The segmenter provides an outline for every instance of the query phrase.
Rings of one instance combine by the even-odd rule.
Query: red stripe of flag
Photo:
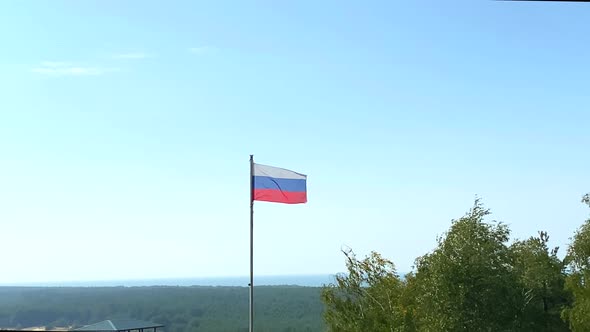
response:
[[[275,202],[278,203],[294,204],[307,203],[307,192],[289,192],[277,190],[267,189],[254,189],[254,200],[259,201]]]

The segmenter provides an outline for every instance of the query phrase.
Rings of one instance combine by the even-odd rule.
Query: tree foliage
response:
[[[416,318],[418,329],[424,331],[508,331],[513,329],[518,315],[518,309],[521,305],[521,299],[517,286],[517,278],[511,267],[513,263],[508,247],[509,231],[506,225],[499,223],[484,223],[484,217],[490,213],[477,200],[474,207],[463,217],[453,222],[448,232],[439,239],[437,248],[431,253],[418,258],[416,262]]]
[[[403,283],[396,272],[394,264],[377,253],[373,252],[363,260],[358,260],[353,252],[349,250],[342,250],[345,256],[348,274],[336,275],[336,283],[326,287],[322,293],[322,299],[326,305],[325,312],[325,319],[330,331],[353,331],[357,332],[370,331],[403,331],[403,312],[399,305],[403,287]]]
[[[511,247],[514,259],[514,268],[524,297],[519,320],[519,329],[525,331],[568,331],[567,324],[561,319],[560,314],[563,307],[569,303],[569,297],[564,288],[565,278],[563,262],[557,257],[558,247],[550,250],[548,246],[549,236],[546,232],[539,232],[539,236],[522,241],[516,241]]]
[[[565,261],[569,271],[566,282],[566,289],[572,293],[573,299],[573,303],[571,307],[564,310],[563,317],[567,320],[572,331],[590,331],[590,228],[590,219],[588,219],[576,232],[569,247]],[[581,201],[590,206],[590,195],[586,194]]]
[[[506,224],[486,220],[490,212],[478,200],[466,215],[452,222],[449,230],[437,239],[437,245],[434,250],[416,259],[414,271],[401,278],[397,274],[393,263],[374,252],[361,261],[350,251],[345,251],[348,273],[337,277],[336,283],[323,289],[322,300],[326,306],[324,316],[330,331],[397,331],[418,332],[472,331],[476,332],[523,331],[590,331],[590,288],[587,281],[590,276],[590,220],[585,223],[575,235],[564,262],[558,258],[558,248],[550,248],[548,232],[540,232],[535,236],[510,243],[510,230]],[[590,198],[587,194],[583,201],[590,205]]]

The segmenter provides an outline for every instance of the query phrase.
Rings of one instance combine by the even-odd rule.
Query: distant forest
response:
[[[55,327],[72,326],[77,327],[98,322],[106,319],[129,318],[152,321],[166,326],[165,331],[171,332],[192,331],[248,331],[248,287],[198,287],[114,287],[92,288],[74,287],[54,288],[0,287],[0,328],[23,328],[37,326]],[[310,331],[320,331],[325,329],[322,319],[323,307],[320,297],[321,288],[293,286],[261,286],[255,288],[255,323],[257,331],[277,331],[281,332]]]

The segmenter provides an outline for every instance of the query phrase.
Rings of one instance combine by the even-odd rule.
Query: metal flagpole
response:
[[[250,155],[250,272],[249,295],[249,332],[253,332],[253,323],[254,313],[253,298],[254,294],[253,289],[254,286],[253,281],[253,221],[254,187],[254,166],[253,155]]]

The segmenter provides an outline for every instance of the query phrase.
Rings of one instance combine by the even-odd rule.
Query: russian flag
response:
[[[253,164],[253,200],[291,204],[307,203],[306,182],[307,176],[303,174],[297,173],[286,169],[258,164]]]

